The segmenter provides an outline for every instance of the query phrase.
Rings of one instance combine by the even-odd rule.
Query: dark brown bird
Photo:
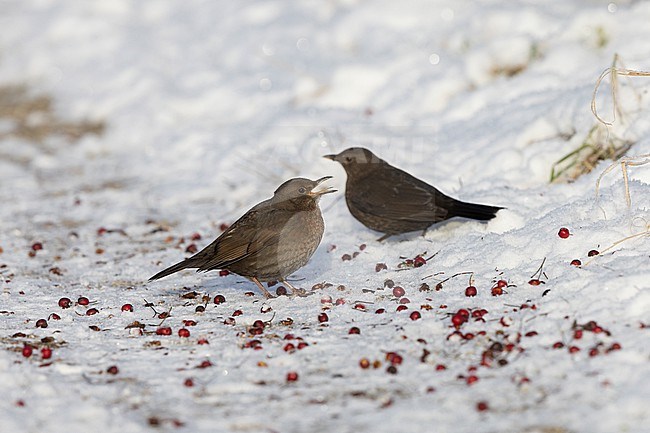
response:
[[[324,224],[318,202],[321,195],[337,191],[330,188],[314,191],[314,188],[332,176],[328,176],[314,181],[303,178],[294,178],[283,183],[275,192],[273,197],[258,204],[248,211],[209,245],[196,254],[152,276],[149,281],[158,279],[187,268],[196,268],[197,272],[221,269],[246,277],[255,283],[267,298],[274,297],[260,282],[281,281],[291,289],[294,295],[305,293],[287,282],[286,278],[307,263],[319,244],[324,230]]]
[[[454,217],[461,217],[479,220],[489,220],[495,217],[496,212],[504,208],[463,202],[447,196],[434,187],[416,178],[404,171],[390,165],[365,148],[349,148],[336,155],[325,155],[324,157],[341,163],[347,174],[345,197],[348,208],[353,216],[368,228],[385,233],[378,241],[382,241],[390,236],[418,230],[424,231],[433,224]]]

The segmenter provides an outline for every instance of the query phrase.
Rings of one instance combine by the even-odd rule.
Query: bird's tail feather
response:
[[[456,201],[450,211],[451,216],[455,216],[467,218],[484,221],[494,218],[499,210],[504,209],[503,207],[485,205]]]
[[[149,278],[149,281],[156,280],[172,274],[187,268],[191,268],[196,267],[193,260],[190,258],[184,260],[165,269],[159,272],[153,276]]]

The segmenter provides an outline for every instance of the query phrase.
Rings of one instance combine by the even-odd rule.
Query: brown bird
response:
[[[254,282],[268,299],[274,297],[260,282],[280,281],[287,285],[294,295],[303,294],[304,290],[295,288],[286,281],[287,277],[307,263],[319,244],[324,230],[324,224],[318,202],[322,195],[337,191],[330,188],[314,191],[317,186],[332,176],[327,176],[315,181],[303,178],[293,178],[283,183],[275,192],[273,197],[258,204],[248,211],[209,245],[196,254],[152,276],[149,281],[158,279],[187,268],[195,268],[199,271],[226,270],[245,277]]]
[[[349,148],[336,155],[325,155],[324,157],[341,163],[347,174],[345,197],[348,208],[353,216],[368,228],[385,233],[378,241],[382,241],[391,236],[418,230],[425,232],[432,224],[454,217],[461,217],[479,220],[488,220],[494,218],[497,211],[504,208],[463,202],[447,196],[434,187],[418,179],[406,172],[390,165],[365,148]]]

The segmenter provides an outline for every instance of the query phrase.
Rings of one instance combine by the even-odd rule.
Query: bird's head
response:
[[[322,195],[335,192],[337,191],[331,187],[316,190],[316,187],[327,180],[333,178],[330,176],[326,176],[317,180],[312,180],[304,178],[293,178],[288,180],[278,187],[271,201],[276,204],[286,204],[293,208],[302,209],[309,209],[314,207]]]
[[[352,147],[354,148],[349,148],[343,151],[338,154],[324,155],[324,157],[340,163],[349,175],[354,173],[361,172],[374,168],[378,164],[383,162],[380,158],[373,154],[370,150],[359,147]]]

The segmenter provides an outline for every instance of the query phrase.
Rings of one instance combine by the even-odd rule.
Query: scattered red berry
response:
[[[414,312],[411,312],[410,316],[409,316],[412,321],[415,321],[421,318],[421,316],[420,312],[416,311],[412,311]]]
[[[447,369],[447,367],[443,364],[437,364],[435,368],[436,371],[443,371]]]
[[[186,378],[183,383],[185,387],[193,387],[194,385],[193,379],[191,378]]]
[[[23,346],[22,351],[22,356],[27,358],[31,356],[33,352],[33,350],[32,346],[26,344],[26,345]]]
[[[329,318],[327,314],[325,313],[321,313],[318,315],[318,319],[319,323],[323,323],[329,321]]]
[[[375,269],[376,272],[380,272],[382,270],[387,270],[388,268],[386,264],[384,263],[377,263]]]
[[[385,309],[384,308],[380,308],[376,310],[375,313],[376,314],[383,314],[385,313]]]
[[[554,343],[552,347],[555,349],[559,349],[564,347],[564,344],[561,342],[558,342]]]
[[[43,249],[43,246],[41,242],[34,242],[36,243],[32,244],[31,249],[34,251],[38,251]]]
[[[362,369],[366,369],[370,367],[370,362],[367,358],[363,358],[359,361],[359,365]]]
[[[427,263],[426,259],[421,256],[417,256],[413,261],[413,266],[416,267],[420,267],[426,264]]]
[[[357,327],[351,327],[348,333],[349,334],[360,334],[360,329]]]
[[[186,253],[195,254],[197,251],[198,253],[198,248],[195,243],[190,243],[185,250]]]
[[[558,232],[558,236],[563,239],[565,239],[569,237],[570,235],[570,233],[568,229],[563,227],[561,228],[560,228]]]
[[[179,337],[186,338],[187,338],[190,336],[190,332],[189,330],[185,328],[182,328],[178,330],[178,333]]]
[[[468,286],[465,290],[465,296],[469,297],[473,297],[477,295],[477,288],[474,286]]]
[[[219,294],[214,297],[214,303],[218,305],[226,302],[225,298],[223,295]]]
[[[58,305],[63,309],[66,309],[72,306],[72,302],[69,298],[63,297],[58,301]]]
[[[86,315],[89,316],[94,315],[99,313],[99,310],[95,308],[91,308],[86,311]]]
[[[580,348],[576,346],[573,346],[569,347],[569,352],[571,353],[575,353],[580,351]]]
[[[395,365],[401,365],[403,361],[403,357],[397,353],[395,352],[387,352],[385,356],[387,362],[388,361],[390,364]]]
[[[405,291],[402,287],[398,286],[394,286],[392,292],[395,297],[399,298],[405,295]]]
[[[572,260],[570,264],[574,266],[581,266],[582,264],[580,260],[579,259],[576,259]]]
[[[50,359],[52,355],[52,349],[48,347],[43,347],[41,350],[41,355],[42,359]]]
[[[537,286],[544,283],[544,282],[538,279],[532,279],[527,283],[530,285]]]
[[[475,375],[471,375],[466,378],[466,383],[469,385],[471,385],[479,380],[479,378]]]
[[[107,373],[110,374],[115,375],[119,373],[119,370],[117,366],[113,365],[114,366],[110,366],[107,370]]]
[[[198,346],[199,345],[204,345],[209,344],[209,342],[206,338],[202,338],[197,341]]]
[[[79,297],[77,303],[82,306],[86,306],[89,305],[90,300],[86,297],[83,296]]]
[[[588,256],[590,257],[594,256],[599,255],[599,251],[595,250],[591,250],[588,252]]]
[[[294,382],[298,380],[298,375],[297,373],[292,371],[292,372],[287,373],[286,380],[288,382]]]
[[[47,323],[46,319],[38,319],[36,322],[35,326],[38,328],[46,328],[48,327],[48,323]]]
[[[279,286],[276,290],[276,294],[279,296],[286,296],[288,293],[287,289],[283,286]]]
[[[476,407],[477,411],[481,412],[489,410],[489,407],[487,402],[481,401],[477,403]]]
[[[500,280],[498,280],[496,284],[497,287],[504,288],[508,286],[508,282],[502,279]]]
[[[134,310],[133,306],[130,304],[125,304],[121,307],[121,311],[124,312],[133,312]]]
[[[167,336],[172,334],[172,330],[171,327],[158,327],[156,331],[156,335],[160,335]]]
[[[583,336],[583,331],[580,329],[578,329],[574,331],[574,339],[581,339]]]
[[[211,367],[212,365],[212,363],[208,360],[204,360],[196,367],[201,369]]]
[[[409,308],[405,305],[401,304],[397,306],[396,310],[397,312],[405,310],[406,310]]]
[[[504,292],[502,287],[501,287],[496,286],[492,288],[491,291],[492,296],[501,296]]]
[[[48,317],[48,319],[55,320],[59,320],[62,318],[56,313],[51,313]]]
[[[228,276],[231,273],[227,270],[224,269],[219,271],[219,276],[222,277]]]

